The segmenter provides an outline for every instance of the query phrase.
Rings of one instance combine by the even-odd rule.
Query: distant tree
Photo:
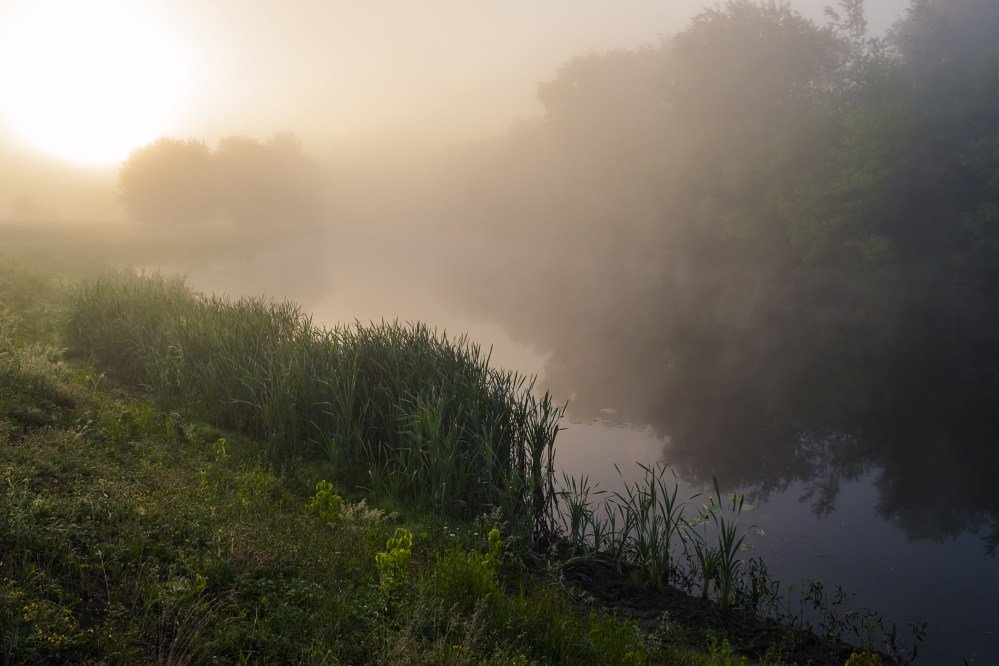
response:
[[[215,216],[218,211],[215,183],[215,171],[210,150],[203,141],[162,138],[152,144],[136,149],[120,167],[118,175],[118,194],[126,208],[128,216],[132,221],[160,224],[179,224],[203,222]]]
[[[730,147],[720,140],[733,133],[746,134],[758,129],[768,133],[796,114],[802,113],[824,92],[835,86],[847,55],[845,46],[832,29],[820,27],[791,9],[787,3],[760,3],[738,0],[703,12],[694,19],[690,27],[672,38],[673,61],[669,102],[678,120],[692,127],[701,126],[711,134],[710,142],[724,150]]]
[[[228,137],[221,140],[214,156],[219,188],[219,204],[223,215],[238,224],[256,226],[274,224],[297,224],[317,221],[322,207],[322,189],[321,172],[317,164],[303,153],[301,143],[293,133],[279,133],[265,143],[244,137]]]
[[[318,165],[303,153],[301,144],[293,134],[282,133],[265,142],[243,137],[223,138],[213,153],[203,141],[163,138],[150,145],[137,149],[119,169],[119,194],[131,220],[161,224],[199,223],[219,216],[242,226],[286,225],[313,222],[318,219],[322,205],[322,177]]]
[[[891,38],[900,51],[909,70],[921,76],[953,74],[955,64],[999,52],[999,42],[995,39],[999,25],[999,4],[993,0],[914,0],[905,17],[896,24],[891,32]]]
[[[845,34],[852,42],[860,42],[867,38],[868,23],[865,14],[865,0],[838,0],[838,7],[826,6],[824,10],[834,29],[841,34]]]

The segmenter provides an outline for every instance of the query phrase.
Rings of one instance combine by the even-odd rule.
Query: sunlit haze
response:
[[[130,150],[176,128],[177,117],[187,101],[191,54],[164,17],[145,4],[110,0],[83,3],[73,0],[34,0],[16,3],[6,8],[0,33],[0,85],[4,91],[0,111],[11,139],[53,156],[87,164],[112,164],[124,158]]]
[[[0,0],[0,458],[5,475],[0,524],[0,652],[17,663],[125,660],[406,663],[673,663],[672,648],[752,660],[813,663],[874,662],[999,663],[999,492],[999,0]],[[401,548],[409,524],[419,547]]]
[[[395,145],[439,144],[504,131],[512,120],[539,113],[536,88],[575,55],[652,44],[678,30],[708,3],[703,0],[596,2],[561,0],[541,4],[526,1],[473,3],[445,0],[411,3],[388,0],[349,4],[308,0],[290,5],[269,0],[254,2],[143,1],[8,0],[0,3],[0,79],[4,88],[0,143],[20,144],[60,158],[92,164],[113,164],[135,147],[164,134],[212,139],[233,134],[264,136],[279,130],[292,130],[314,146],[318,142],[331,148],[385,142]],[[875,3],[868,11],[873,29],[882,30],[903,11],[903,0]],[[791,4],[810,17],[821,20],[824,0],[799,0]]]

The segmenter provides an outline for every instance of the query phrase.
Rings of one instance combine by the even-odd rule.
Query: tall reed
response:
[[[295,304],[255,298],[230,299],[193,293],[181,279],[121,272],[80,284],[70,296],[68,335],[72,350],[91,355],[100,369],[128,384],[147,389],[161,408],[180,409],[264,441],[274,455],[328,455],[344,473],[405,499],[412,499],[452,514],[471,516],[498,505],[534,535],[550,534],[553,529],[553,448],[564,406],[555,405],[548,394],[535,395],[533,382],[521,375],[493,368],[480,348],[463,337],[450,338],[420,323],[386,322],[319,328]]]
[[[566,475],[557,493],[560,522],[571,549],[570,556],[607,560],[621,568],[625,565],[635,567],[647,583],[657,586],[675,585],[691,591],[699,587],[702,598],[707,599],[713,591],[721,608],[726,610],[737,596],[757,605],[765,591],[752,587],[762,581],[757,575],[760,563],[745,563],[740,553],[751,548],[745,538],[749,532],[763,533],[758,527],[740,528],[740,515],[755,508],[738,492],[727,493],[724,503],[717,478],[712,476],[712,492],[692,520],[684,514],[699,494],[682,501],[679,496],[679,485],[673,468],[660,464],[650,466],[637,463],[644,474],[636,482],[623,482],[623,489],[596,501],[604,493],[591,486],[587,477],[576,478]]]
[[[747,529],[740,528],[739,519],[744,512],[755,510],[756,506],[748,503],[742,493],[735,491],[726,494],[723,498],[717,477],[712,474],[712,494],[708,495],[707,502],[701,505],[698,518],[691,523],[689,532],[697,561],[700,565],[702,577],[702,596],[706,597],[711,583],[715,583],[719,606],[724,610],[730,606],[739,585],[742,581],[745,562],[740,556],[740,552],[752,549],[746,538],[750,532],[762,535],[763,531],[756,524]]]

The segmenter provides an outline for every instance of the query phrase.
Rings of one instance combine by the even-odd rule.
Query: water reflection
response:
[[[748,490],[760,501],[794,487],[816,516],[828,516],[835,510],[845,484],[867,477],[877,491],[876,513],[898,527],[910,539],[941,541],[965,534],[980,534],[986,551],[994,555],[999,544],[999,495],[994,492],[999,466],[999,429],[996,415],[955,376],[924,376],[908,386],[871,381],[870,377],[837,394],[821,379],[809,382],[759,374],[753,381],[717,383],[688,381],[680,391],[673,390],[662,377],[656,384],[643,386],[644,397],[617,395],[611,382],[586,384],[568,371],[569,367],[549,364],[548,381],[554,392],[574,395],[571,407],[580,418],[595,418],[607,404],[619,409],[618,417],[650,431],[663,441],[661,459],[676,467],[684,478],[704,485],[714,471],[728,484]],[[629,409],[629,405],[658,405],[658,409]]]
[[[850,608],[875,608],[889,622],[898,624],[900,638],[907,639],[906,622],[927,622],[929,634],[920,648],[921,663],[958,663],[956,658],[977,655],[978,663],[999,663],[994,621],[999,614],[999,577],[994,575],[995,560],[981,550],[982,533],[972,530],[942,541],[937,537],[913,540],[909,528],[884,507],[884,479],[892,477],[872,464],[840,473],[832,462],[815,477],[793,479],[785,475],[781,484],[770,484],[758,493],[767,497],[750,519],[765,529],[766,537],[752,536],[753,552],[767,562],[769,570],[786,585],[820,579],[829,589],[840,584],[849,595]],[[571,419],[559,437],[555,461],[570,475],[586,475],[606,493],[622,490],[624,482],[635,483],[642,473],[636,462],[647,464],[677,460],[678,442],[665,439],[650,425],[637,429],[602,417],[595,419]],[[824,437],[805,435],[797,448],[833,462],[839,449],[860,446],[860,439],[831,434]],[[683,464],[678,496],[686,500],[708,490],[704,478],[686,474],[701,468]],[[719,472],[723,486],[731,488],[733,478],[753,478],[760,470],[739,470],[739,461],[723,461]],[[928,507],[946,506],[945,500],[934,496]],[[911,504],[904,509],[912,515]]]

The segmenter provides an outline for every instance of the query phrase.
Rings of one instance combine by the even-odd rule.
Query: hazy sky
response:
[[[2,54],[0,81],[25,80],[32,95],[45,80],[50,101],[11,111],[12,95],[0,101],[0,143],[29,148],[45,136],[52,144],[60,134],[44,125],[84,107],[97,118],[103,106],[121,113],[106,129],[121,144],[152,133],[202,137],[210,141],[229,133],[265,137],[280,129],[298,132],[308,145],[325,149],[339,144],[402,140],[445,142],[503,130],[515,118],[534,115],[541,109],[534,96],[539,82],[552,78],[560,65],[575,55],[658,42],[659,36],[681,30],[693,15],[710,3],[698,0],[371,0],[147,0],[0,0],[0,32],[9,44],[18,35],[17,54]],[[873,28],[881,31],[902,13],[908,0],[871,0],[867,11]],[[48,7],[42,26],[62,26],[51,30],[15,25],[15,17],[26,8]],[[102,141],[97,119],[59,131],[89,135],[91,143]],[[820,20],[826,0],[793,0],[793,7]],[[118,43],[117,36],[141,24],[142,39]],[[150,108],[171,110],[168,117],[141,125]],[[33,140],[15,119],[15,111],[35,124]],[[62,83],[59,74],[77,65],[85,73]],[[76,84],[88,72],[102,80],[88,84],[95,94]],[[130,135],[123,135],[126,124],[138,123]],[[90,19],[80,17],[81,7],[90,13]],[[148,89],[149,79],[163,85]]]
[[[285,127],[316,138],[341,138],[373,132],[422,130],[428,134],[463,135],[503,129],[512,118],[535,114],[541,109],[534,96],[538,83],[551,78],[559,66],[575,55],[658,42],[659,36],[682,29],[693,15],[711,3],[700,0],[410,0],[301,1],[293,4],[271,0],[203,3],[186,1],[183,10],[193,27],[191,38],[203,51],[199,76],[203,88],[189,114],[191,125],[211,134],[235,131],[251,133]],[[874,0],[868,9],[873,29],[883,29],[904,11],[907,0]],[[820,19],[827,0],[796,0],[792,4],[802,12]]]

